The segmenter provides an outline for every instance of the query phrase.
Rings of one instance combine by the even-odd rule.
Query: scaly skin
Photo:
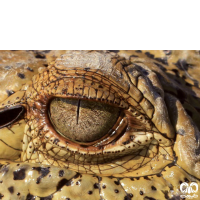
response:
[[[0,199],[6,200],[25,199],[29,200],[38,199],[44,200],[69,199],[73,200],[84,199],[123,199],[181,199],[180,184],[184,182],[195,182],[199,185],[200,172],[199,141],[200,134],[198,128],[199,112],[199,90],[197,86],[198,76],[191,77],[185,66],[183,59],[186,55],[175,57],[178,51],[173,54],[168,59],[169,52],[162,58],[156,60],[159,51],[154,51],[154,57],[151,52],[145,54],[138,51],[121,51],[117,53],[105,51],[66,51],[64,55],[49,64],[48,68],[41,68],[38,74],[34,75],[32,79],[27,78],[27,83],[21,82],[22,87],[18,86],[15,92],[8,97],[3,97],[0,106],[0,111],[5,113],[16,107],[22,106],[25,110],[24,114],[8,125],[4,126],[0,129],[0,140],[1,144],[0,151]],[[112,135],[107,134],[104,139],[82,145],[61,136],[55,129],[48,116],[49,106],[50,101],[56,97],[81,99],[100,102],[119,107],[123,113],[113,129],[116,133]],[[181,70],[178,79],[186,74],[186,80],[191,85],[176,82],[173,78],[173,72],[177,73],[174,68]],[[193,53],[191,62],[196,62],[197,56]],[[200,192],[194,194],[200,196]]]

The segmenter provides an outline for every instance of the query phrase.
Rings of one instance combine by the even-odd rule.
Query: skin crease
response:
[[[1,122],[0,137],[0,199],[47,199],[162,199],[181,199],[180,184],[184,182],[189,184],[193,182],[199,184],[200,173],[199,166],[199,104],[200,91],[197,85],[198,79],[197,72],[199,60],[199,53],[195,51],[182,52],[178,51],[121,51],[117,52],[101,51],[72,51],[60,52],[63,56],[59,56],[59,51],[44,52],[38,51],[26,53],[22,51],[10,54],[14,64],[21,54],[25,56],[23,62],[30,66],[30,60],[35,63],[35,67],[19,68],[11,67],[11,73],[15,69],[17,78],[6,85],[7,95],[3,95],[0,104],[0,120],[7,114],[7,121]],[[78,141],[70,135],[66,138],[56,130],[49,116],[49,109],[53,110],[52,116],[58,114],[58,121],[66,119],[72,106],[67,107],[60,110],[54,111],[56,105],[50,103],[56,98],[65,99],[74,99],[74,102],[86,102],[86,105],[104,105],[105,110],[114,107],[121,110],[117,120],[113,118],[112,125],[101,137],[93,136],[96,140],[89,139],[85,143],[84,131],[79,135],[77,130]],[[103,125],[103,118],[108,117],[106,123],[111,117],[106,114],[99,115],[90,108],[85,111],[82,119],[82,108],[79,104],[71,115],[75,120],[94,120],[94,125],[85,130],[87,134],[89,130],[95,135],[95,129],[98,125],[95,120]],[[47,61],[52,61],[53,53],[57,60],[49,64],[47,68],[43,67],[36,71],[37,67],[45,66]],[[25,108],[22,115],[12,115],[21,106]],[[6,58],[9,52],[0,52]],[[43,57],[45,60],[37,60],[36,57]],[[90,119],[90,112],[94,112],[94,116]],[[199,191],[194,194],[200,196]],[[77,113],[81,114],[77,119]],[[6,127],[1,125],[6,123]]]

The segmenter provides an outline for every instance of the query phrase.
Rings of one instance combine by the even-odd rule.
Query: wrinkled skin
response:
[[[1,79],[0,122],[0,199],[6,200],[25,199],[29,200],[82,199],[127,199],[181,199],[180,183],[185,182],[189,183],[194,182],[199,185],[200,173],[199,122],[200,112],[199,68],[200,59],[199,52],[193,51],[150,51],[146,52],[136,51],[61,51],[43,52],[1,52],[5,59],[10,56],[14,63],[25,63],[21,68],[15,64],[10,70],[7,62],[3,63]],[[92,142],[80,143],[63,136],[56,130],[49,116],[49,107],[53,98],[77,99],[81,101],[98,102],[119,108],[121,112],[118,122],[112,127],[112,134],[106,132],[101,138]],[[8,81],[9,73],[5,70],[9,70],[13,78]],[[66,116],[71,111],[66,110]],[[195,194],[200,196],[200,191]]]

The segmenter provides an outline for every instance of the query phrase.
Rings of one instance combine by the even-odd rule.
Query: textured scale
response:
[[[199,129],[200,107],[199,71],[200,55],[198,51],[13,51],[0,51],[0,123],[5,113],[19,106],[23,106],[25,110],[24,114],[0,129],[0,199],[7,200],[23,199],[30,200],[64,200],[117,199],[121,200],[142,199],[181,199],[180,184],[184,182],[196,182],[199,187],[200,171],[199,141],[200,137]],[[53,97],[81,99],[100,102],[119,107],[124,113],[114,127],[112,135],[105,135],[103,140],[94,145],[76,144],[57,133],[48,117],[49,102]],[[200,197],[200,189],[196,194]]]

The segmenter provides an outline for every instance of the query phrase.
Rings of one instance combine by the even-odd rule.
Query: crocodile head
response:
[[[128,59],[113,52],[103,51],[70,51],[53,61],[47,68],[41,70],[28,82],[22,85],[21,89],[12,94],[0,103],[0,199],[54,200],[59,199],[74,200],[85,199],[177,199],[181,197],[180,184],[184,182],[195,182],[199,185],[200,171],[199,141],[200,135],[196,122],[186,112],[182,101],[173,94],[172,90],[182,91],[177,83],[171,79],[161,70],[159,65],[149,59],[133,56]],[[171,89],[166,89],[171,84]]]

